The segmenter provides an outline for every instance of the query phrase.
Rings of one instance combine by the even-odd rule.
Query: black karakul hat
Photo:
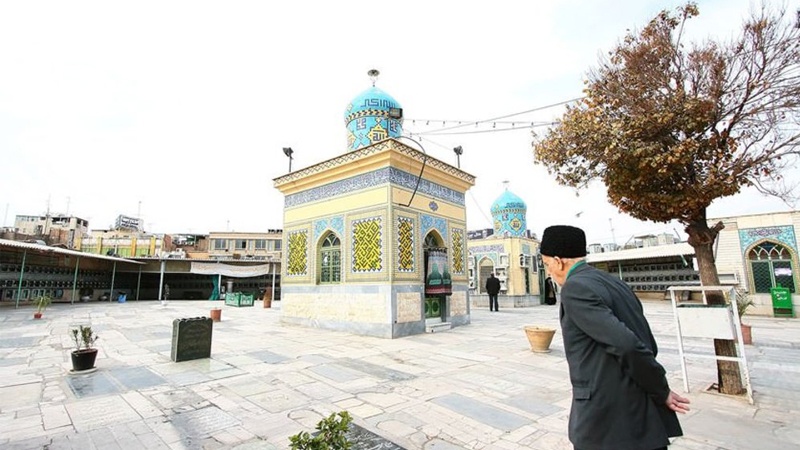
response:
[[[566,258],[577,258],[586,256],[586,239],[584,231],[579,228],[567,225],[556,225],[545,228],[540,246],[540,253],[546,256]]]

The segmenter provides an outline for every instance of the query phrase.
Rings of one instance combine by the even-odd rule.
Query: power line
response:
[[[486,222],[493,225],[493,220],[486,214],[486,210],[481,206],[475,197],[472,190],[468,190],[467,193],[475,205],[477,209],[486,221]],[[436,142],[426,137],[424,139],[426,142],[442,148],[448,150],[452,149],[452,147]],[[420,136],[419,140],[421,141],[424,140]]]

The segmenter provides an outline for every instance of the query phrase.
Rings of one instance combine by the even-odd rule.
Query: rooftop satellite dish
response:
[[[369,76],[373,86],[374,88],[377,79],[380,74],[380,72],[376,69],[370,69],[368,72],[368,76]]]

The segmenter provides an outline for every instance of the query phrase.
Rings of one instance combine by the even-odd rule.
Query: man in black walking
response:
[[[498,294],[500,290],[500,280],[494,276],[494,273],[490,273],[489,277],[486,281],[485,289],[489,297],[489,301],[490,311],[499,311],[498,304]]]

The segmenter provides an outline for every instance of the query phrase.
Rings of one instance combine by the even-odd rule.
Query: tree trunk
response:
[[[705,219],[705,211],[703,217],[688,224],[685,229],[688,235],[688,242],[694,249],[699,268],[701,284],[705,286],[716,286],[720,284],[713,251],[713,246],[720,230],[725,228],[721,221],[709,228]],[[739,395],[744,392],[739,364],[733,361],[725,361],[717,360],[719,392],[724,394]],[[715,354],[719,356],[738,357],[735,342],[732,340],[714,339]],[[710,291],[706,293],[708,304],[725,304],[725,299],[723,293],[718,291]]]

